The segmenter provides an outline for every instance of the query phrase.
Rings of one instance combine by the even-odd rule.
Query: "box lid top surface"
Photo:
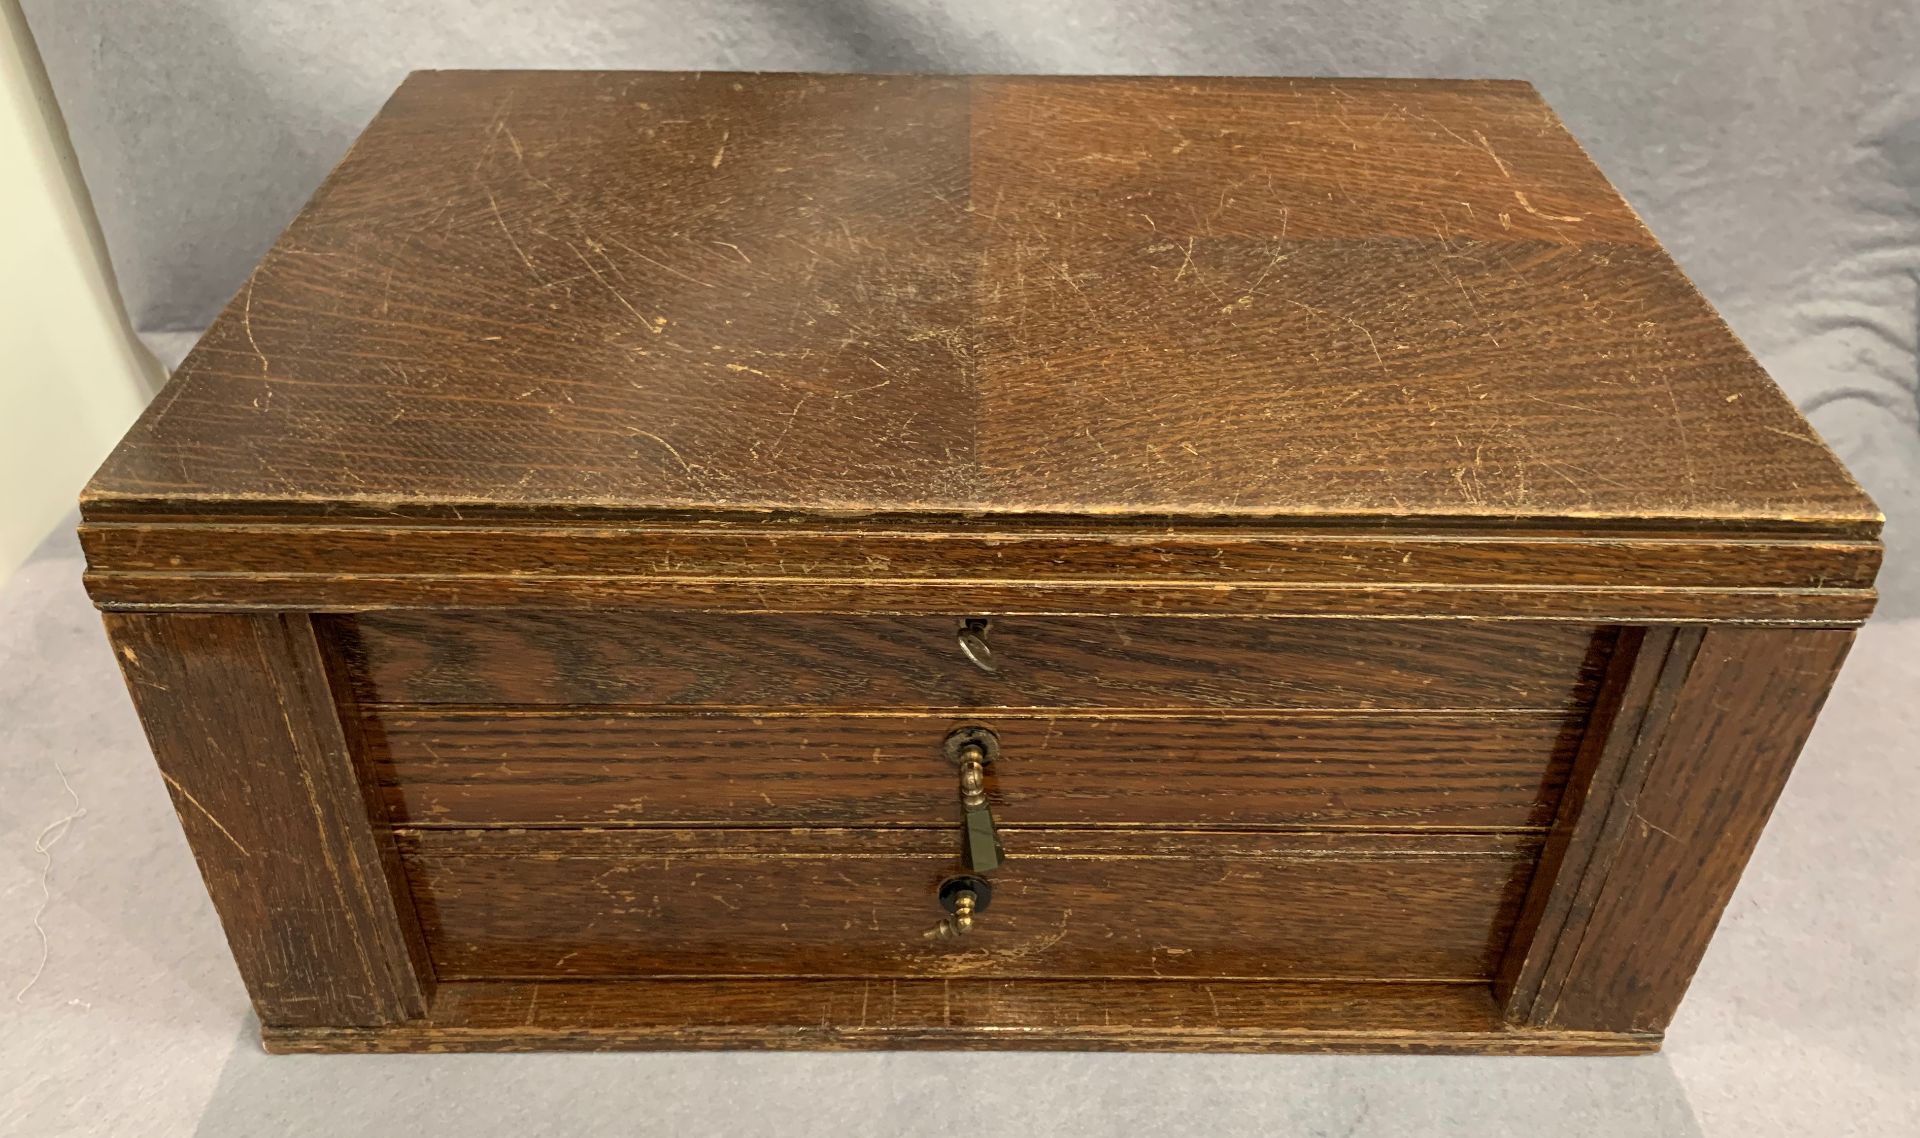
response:
[[[1494,82],[427,71],[405,83],[274,247],[86,492],[88,513],[270,509],[337,514],[487,509],[544,514],[746,513],[1391,519],[1550,519],[1871,526],[1878,512],[1526,84]]]

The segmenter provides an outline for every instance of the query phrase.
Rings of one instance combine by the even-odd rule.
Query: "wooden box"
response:
[[[272,1050],[801,1047],[948,1047],[1632,1052],[1656,1048],[1858,626],[1872,607],[1880,515],[1527,84],[1502,82],[888,77],[621,73],[419,73],[406,82],[262,263],[84,495],[88,578]]]

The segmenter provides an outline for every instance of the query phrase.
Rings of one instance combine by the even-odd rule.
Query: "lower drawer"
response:
[[[1009,828],[1004,834],[1009,860],[993,877],[993,897],[971,936],[952,941],[927,941],[922,933],[945,914],[935,899],[939,882],[958,868],[951,831],[414,831],[401,834],[402,853],[436,971],[442,980],[726,975],[1251,978],[1483,979],[1491,975],[1533,868],[1539,840],[1519,835],[1100,833]]]

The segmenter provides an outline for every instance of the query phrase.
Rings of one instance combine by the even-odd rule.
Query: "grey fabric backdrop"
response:
[[[1920,312],[1920,6],[1895,0],[1625,0],[1434,0],[1394,3],[1139,0],[945,3],[551,0],[23,0],[94,198],[132,321],[166,362],[176,362],[406,71],[426,67],[554,67],[1501,76],[1532,79],[1768,367],[1867,483],[1892,518],[1886,612],[1920,612],[1920,386],[1915,355]]]

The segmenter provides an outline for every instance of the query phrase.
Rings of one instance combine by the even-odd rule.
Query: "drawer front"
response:
[[[363,731],[392,821],[411,826],[550,825],[952,825],[957,817],[955,767],[942,755],[942,739],[962,721],[986,724],[1001,738],[1002,756],[988,768],[988,794],[1000,821],[1012,825],[1091,824],[1216,826],[1335,825],[1482,827],[1545,826],[1551,819],[1582,729],[1580,717],[1548,714],[1296,714],[1270,717],[995,715],[969,720],[922,715],[613,714],[558,711],[547,713],[386,713]]]
[[[1512,623],[1230,618],[1010,617],[993,620],[987,636],[999,670],[991,674],[969,663],[958,648],[958,620],[941,618],[759,614],[393,613],[334,618],[328,627],[349,660],[362,701],[407,704],[615,705],[802,708],[992,708],[1572,709],[1590,697],[1606,638],[1591,627]]]
[[[901,831],[689,832],[411,833],[401,845],[436,971],[443,980],[717,975],[1254,978],[1486,979],[1509,930],[1537,850],[1537,840],[1509,835],[1112,835],[1017,829],[1005,833],[1011,860],[993,878],[994,897],[970,937],[932,942],[921,934],[944,914],[934,898],[939,881],[956,869],[950,836]]]

